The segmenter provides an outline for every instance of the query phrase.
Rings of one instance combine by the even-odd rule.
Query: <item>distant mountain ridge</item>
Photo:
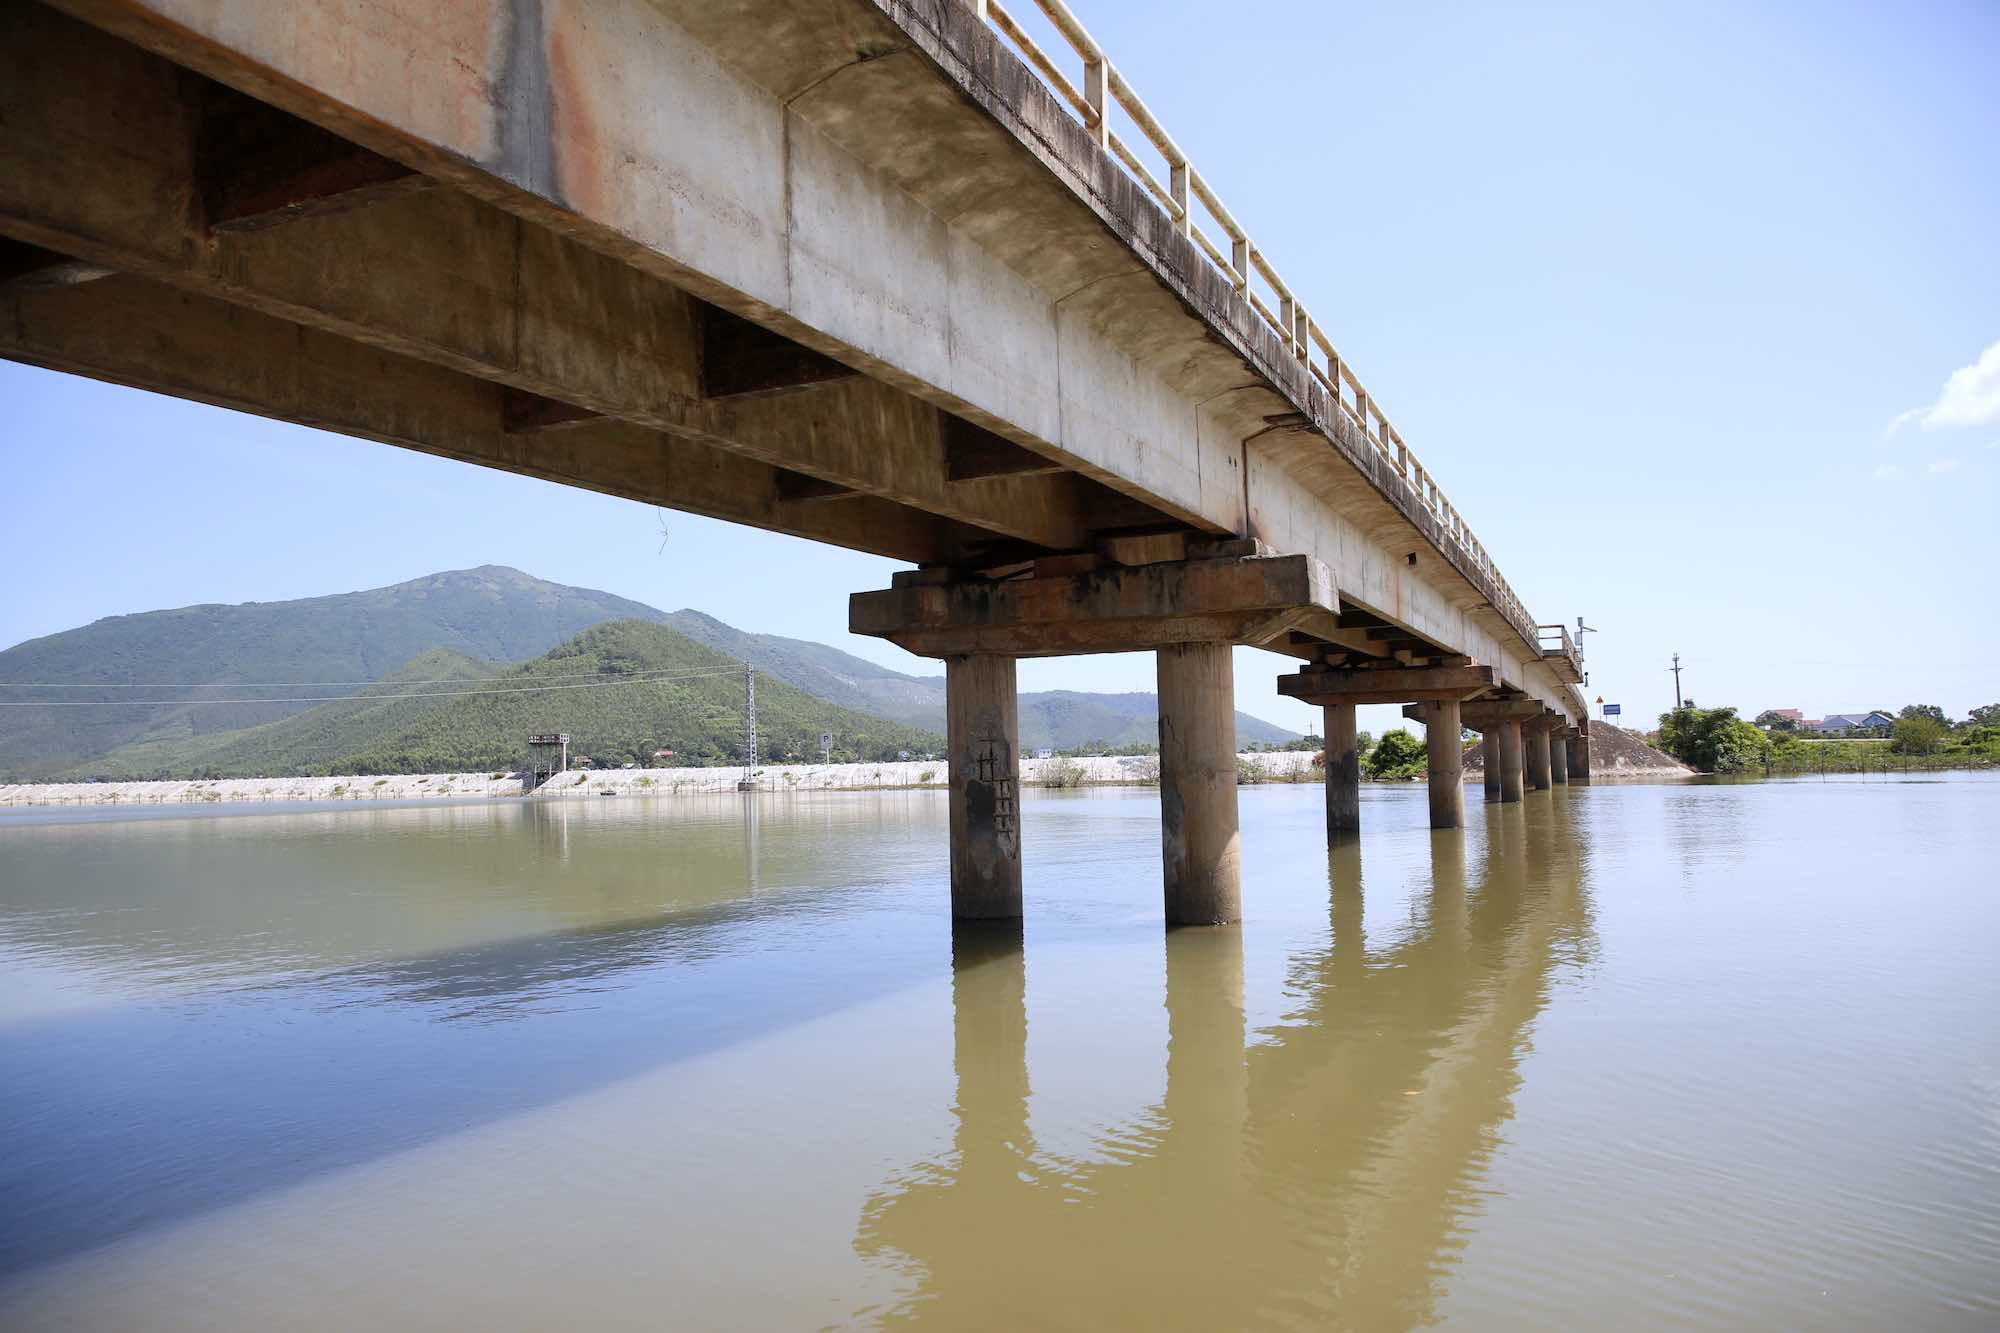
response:
[[[103,689],[5,690],[8,701],[100,701],[99,707],[0,708],[0,775],[27,780],[62,775],[145,775],[225,764],[277,769],[279,756],[365,746],[368,728],[392,720],[380,705],[326,705],[309,700],[363,690],[362,681],[475,678],[548,653],[591,627],[618,620],[650,621],[839,708],[933,735],[944,728],[944,678],[899,672],[822,643],[743,631],[692,608],[669,613],[613,594],[552,583],[503,565],[440,573],[383,588],[280,602],[205,605],[111,617],[0,651],[0,681],[99,687]],[[1023,749],[1149,744],[1157,738],[1154,695],[1048,691],[1019,698]],[[1238,743],[1289,739],[1293,733],[1238,712]],[[319,739],[307,743],[298,731],[257,732],[310,711]],[[304,702],[202,703],[201,698],[262,699],[265,694]],[[241,684],[242,690],[112,687]],[[297,690],[253,686],[337,681]],[[149,707],[124,702],[136,697],[163,700]]]
[[[741,631],[699,611],[684,609],[666,616],[666,623],[702,643],[752,664],[820,697],[848,707],[940,732],[944,726],[944,676],[912,676],[819,643]],[[1109,746],[1149,745],[1157,742],[1157,696],[1146,691],[1114,694],[1058,690],[1021,693],[1018,704],[1020,743],[1026,750],[1077,748],[1100,741]],[[1297,734],[1239,711],[1235,714],[1238,744],[1294,740]]]
[[[109,617],[75,629],[23,642],[0,653],[0,681],[106,686],[380,681],[422,654],[440,648],[485,662],[514,662],[536,656],[589,626],[620,618],[665,619],[662,612],[611,594],[554,584],[501,565],[435,574],[383,588],[278,602],[202,605]],[[6,708],[0,718],[0,773],[29,778],[62,770],[127,745],[233,731],[303,712],[311,703],[194,704],[200,695],[244,697],[236,691],[110,688],[99,692],[71,688],[51,691],[6,690],[7,699],[169,699],[154,708],[122,703],[94,707]],[[316,685],[308,695],[351,693],[358,685]]]

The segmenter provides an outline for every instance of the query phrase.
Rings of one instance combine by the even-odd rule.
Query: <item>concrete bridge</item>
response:
[[[912,564],[889,589],[855,594],[850,625],[948,664],[953,912],[971,918],[1020,914],[1015,657],[1144,649],[1158,652],[1166,912],[1170,922],[1225,922],[1240,915],[1230,647],[1253,644],[1304,660],[1278,688],[1327,709],[1329,831],[1356,826],[1355,705],[1416,704],[1430,733],[1432,823],[1461,824],[1460,726],[1484,730],[1499,801],[1589,768],[1580,658],[1566,633],[1531,618],[1459,513],[1323,330],[1088,32],[1058,0],[1031,0],[1061,37],[1054,55],[995,0],[287,0],[0,0],[0,355],[888,556]]]

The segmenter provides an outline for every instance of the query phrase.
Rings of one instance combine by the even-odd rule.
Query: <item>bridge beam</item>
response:
[[[889,639],[919,656],[939,657],[982,652],[1018,656],[1051,656],[1161,649],[1187,643],[1231,644],[1260,642],[1274,632],[1270,627],[1297,615],[1330,613],[1335,605],[1330,574],[1317,560],[1301,555],[1202,559],[1008,579],[959,578],[947,568],[899,573],[891,589],[852,594],[850,601],[850,632]]]
[[[135,274],[550,400],[552,411],[601,416],[673,434],[1053,551],[1089,549],[1096,530],[1162,520],[1160,513],[1077,473],[1028,468],[966,476],[953,473],[951,414],[770,330],[710,305],[660,277],[449,188],[273,108],[190,76],[166,60],[40,6],[21,6],[0,57],[0,233],[112,271]],[[243,167],[237,138],[209,131],[216,103],[254,108],[253,146],[273,140],[276,166]]]
[[[803,503],[786,494],[781,470],[738,453],[611,419],[553,422],[524,406],[518,392],[479,378],[141,278],[118,274],[84,285],[0,291],[0,357],[212,404],[809,539],[917,562],[945,560],[963,547],[971,530],[872,494],[833,503]]]

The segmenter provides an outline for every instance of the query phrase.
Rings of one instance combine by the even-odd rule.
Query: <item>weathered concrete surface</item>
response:
[[[1522,724],[1518,718],[1508,717],[1502,719],[1496,724],[1500,739],[1500,799],[1502,803],[1519,803],[1523,797],[1523,741]]]
[[[1010,657],[983,654],[946,658],[947,730],[950,792],[950,850],[952,915],[961,919],[993,919],[1021,917],[1020,773],[1015,660]]]
[[[1549,731],[1546,725],[1532,723],[1524,727],[1523,735],[1527,784],[1531,790],[1548,791],[1552,785]]]
[[[108,319],[92,282],[69,310],[0,311],[0,354],[234,405],[913,559],[964,561],[995,540],[1083,551],[1168,522],[1191,532],[1253,536],[1328,567],[1341,600],[1493,668],[1508,686],[1578,719],[1582,700],[1544,665],[1526,618],[1500,609],[1502,591],[1230,287],[965,5],[893,0],[774,0],[720,7],[701,0],[468,0],[442,9],[426,0],[64,0],[62,7],[121,39],[109,44],[26,6],[0,59],[0,233],[228,307],[196,307],[213,333],[246,311],[355,346],[409,396],[366,405],[307,371],[235,374],[232,355],[195,359],[150,327]],[[263,100],[443,185],[261,228],[211,231],[194,86],[166,59]],[[796,432],[778,402],[727,405],[702,394],[694,301],[714,304],[867,374],[798,388],[816,426]],[[940,409],[1066,469],[954,480]],[[588,409],[604,419],[507,444],[497,385]],[[598,430],[613,440],[602,470],[582,438]],[[667,482],[665,460],[689,443],[701,450]]]
[[[1360,827],[1359,783],[1361,779],[1356,706],[1350,703],[1335,702],[1325,705],[1323,710],[1325,746],[1324,753],[1328,836],[1336,838],[1358,832]]]
[[[1228,644],[1178,644],[1158,650],[1160,768],[1166,921],[1171,925],[1223,924],[1241,918],[1240,861],[1232,654]]]
[[[1426,732],[1428,796],[1430,826],[1434,829],[1460,828],[1464,825],[1463,762],[1462,728],[1459,703],[1454,700],[1439,700],[1421,704]]]
[[[936,583],[899,579],[891,589],[852,594],[848,625],[852,633],[886,638],[919,655],[939,657],[971,651],[1036,656],[1138,650],[1194,642],[1229,644],[1270,639],[1308,613],[1332,614],[1334,595],[1326,568],[1306,556],[1248,557],[1098,567],[1082,572],[997,580],[978,579]]]

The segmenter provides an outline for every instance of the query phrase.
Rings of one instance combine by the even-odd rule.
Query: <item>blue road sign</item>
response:
[[[1622,711],[1621,705],[1613,704],[1605,704],[1602,711],[1604,716],[1620,715]]]

